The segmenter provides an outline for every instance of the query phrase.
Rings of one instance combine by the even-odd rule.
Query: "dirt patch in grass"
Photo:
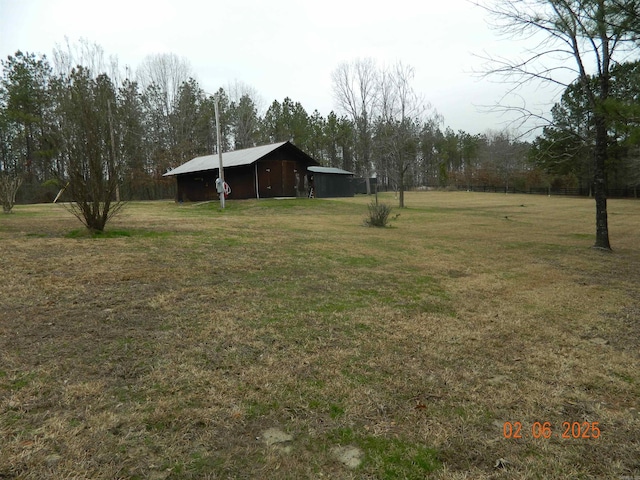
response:
[[[169,202],[132,203],[110,226],[111,232],[96,238],[83,235],[75,218],[55,205],[16,206],[13,215],[0,218],[0,269],[4,279],[0,322],[0,478],[477,478],[616,478],[640,476],[640,355],[640,252],[637,247],[639,202],[610,200],[612,255],[592,250],[593,202],[581,199],[489,194],[427,192],[406,194],[407,208],[389,230],[361,227],[369,199],[231,202],[223,213],[215,205],[179,206]],[[269,446],[261,437],[272,428],[287,433],[286,449]],[[583,431],[598,426],[599,438],[574,438],[570,427],[576,422]],[[357,451],[360,463],[344,464],[335,453]],[[505,438],[505,422],[520,425],[520,438]],[[549,422],[551,438],[535,438],[542,423]]]

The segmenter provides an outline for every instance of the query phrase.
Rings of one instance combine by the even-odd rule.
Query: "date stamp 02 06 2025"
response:
[[[601,432],[599,426],[599,422],[562,422],[562,427],[559,431],[555,431],[551,422],[533,422],[530,429],[526,428],[522,422],[507,422],[503,423],[503,437],[509,439],[520,439],[530,434],[533,438],[537,439],[541,438],[545,439],[549,439],[553,437],[564,439],[597,439],[601,437]]]

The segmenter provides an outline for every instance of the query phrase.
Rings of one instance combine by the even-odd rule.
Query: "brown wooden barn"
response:
[[[222,153],[225,182],[231,187],[230,199],[282,197],[304,197],[308,195],[309,187],[309,176],[308,167],[319,165],[314,159],[288,141],[273,144]],[[219,156],[215,154],[195,158],[163,175],[177,178],[177,201],[205,201],[218,199],[215,182],[218,177]]]

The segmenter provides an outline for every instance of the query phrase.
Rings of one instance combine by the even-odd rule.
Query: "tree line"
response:
[[[302,104],[288,97],[265,106],[256,90],[238,81],[213,93],[205,92],[194,77],[188,62],[171,54],[148,56],[133,75],[127,70],[123,75],[116,62],[105,61],[101,47],[84,42],[79,47],[54,50],[53,63],[40,54],[17,52],[3,61],[0,82],[0,173],[22,183],[17,198],[24,202],[52,201],[60,188],[68,184],[69,192],[80,196],[70,180],[75,167],[105,171],[104,179],[111,179],[113,194],[122,198],[155,199],[173,195],[173,182],[162,177],[165,172],[196,156],[216,153],[214,101],[218,102],[221,131],[221,149],[225,151],[290,140],[325,166],[340,167],[362,177],[378,176],[379,184],[399,190],[421,185],[446,185],[454,181],[470,181],[474,170],[482,171],[480,182],[507,182],[525,162],[525,151],[507,132],[493,132],[475,136],[443,127],[442,118],[414,92],[412,84],[413,70],[399,63],[390,69],[380,69],[370,60],[360,60],[337,67],[333,81],[339,108],[325,116],[316,110],[309,114]],[[347,97],[352,82],[360,82],[365,75],[369,85]],[[504,162],[514,152],[519,156],[505,167]],[[95,158],[96,165],[90,166],[90,158]]]
[[[399,190],[401,207],[405,189],[428,186],[470,188],[478,185],[525,190],[538,187],[570,187],[591,185],[595,125],[580,83],[570,85],[552,111],[553,121],[534,142],[526,142],[507,129],[474,134],[445,127],[443,117],[415,90],[413,68],[401,63],[382,67],[370,58],[339,64],[331,76],[336,108],[325,117],[316,110],[309,114],[302,104],[288,97],[265,106],[256,90],[238,81],[213,93],[203,91],[187,60],[171,54],[151,55],[144,60],[134,74],[128,69],[122,71],[113,57],[106,61],[101,47],[83,41],[77,47],[55,48],[52,63],[46,56],[18,51],[3,61],[0,82],[0,184],[5,210],[10,208],[12,195],[22,202],[50,202],[63,187],[68,198],[87,200],[77,213],[81,217],[94,215],[105,222],[112,213],[102,211],[104,200],[171,198],[175,184],[161,175],[194,157],[216,152],[215,101],[219,104],[222,149],[226,151],[289,140],[324,165],[342,168],[364,178],[377,177],[378,186]],[[619,100],[609,108],[616,117],[607,134],[612,139],[610,189],[638,184],[638,136],[639,63],[619,64],[612,77],[611,98]]]

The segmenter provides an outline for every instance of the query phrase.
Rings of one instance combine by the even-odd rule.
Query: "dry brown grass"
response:
[[[640,478],[640,247],[640,202],[610,200],[610,232],[615,254],[593,251],[594,202],[584,199],[488,194],[427,192],[406,194],[407,208],[388,230],[362,227],[368,199],[231,202],[223,213],[215,205],[177,206],[170,202],[133,203],[111,224],[108,238],[87,238],[76,219],[55,205],[16,206],[14,214],[0,217],[0,266],[3,288],[0,311],[0,478],[418,478],[457,479],[520,478]],[[600,422],[601,439],[558,439],[563,422]],[[349,444],[361,447],[367,456],[361,468],[349,471],[331,456],[332,447]],[[260,434],[272,426],[294,435],[291,454],[263,444]],[[550,439],[532,439],[531,424],[550,421],[555,435]],[[523,439],[503,439],[503,422],[523,422]],[[499,458],[506,460],[506,468],[494,468]],[[430,474],[425,469],[430,462],[437,468]]]

